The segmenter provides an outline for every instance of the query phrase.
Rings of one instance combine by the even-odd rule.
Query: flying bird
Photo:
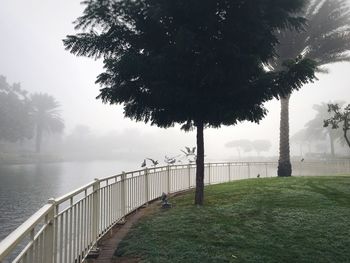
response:
[[[194,146],[191,150],[189,147],[185,147],[186,151],[182,150],[181,150],[186,156],[186,157],[195,155],[196,146],[195,148]]]
[[[176,157],[170,157],[170,158],[167,156],[165,156],[164,162],[171,165],[176,163]]]
[[[152,166],[154,167],[158,165],[159,164],[158,160],[155,160],[150,158],[146,158],[146,159],[151,161],[153,165]]]
[[[304,158],[302,158],[301,161],[302,163],[304,160]]]

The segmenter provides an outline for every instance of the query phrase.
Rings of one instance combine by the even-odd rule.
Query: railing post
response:
[[[248,171],[248,180],[250,177],[250,163],[247,163]]]
[[[171,186],[170,173],[170,166],[168,165],[166,169],[167,169],[167,193],[169,194],[171,190]]]
[[[48,204],[52,204],[52,208],[51,206],[49,213],[45,216],[45,224],[47,224],[44,237],[44,244],[45,248],[44,255],[44,262],[51,263],[53,262],[54,248],[54,238],[56,238],[54,235],[54,226],[55,206],[55,200],[52,198],[48,200]]]
[[[100,181],[99,179],[95,179],[95,181],[93,185],[93,216],[92,220],[93,225],[92,226],[93,231],[93,236],[96,241],[99,235],[100,208],[100,195],[99,191],[100,187]]]
[[[149,187],[149,179],[148,170],[146,167],[144,171],[145,181],[145,195],[146,205],[148,205],[149,200],[150,202]]]
[[[192,188],[191,187],[191,166],[189,163],[187,168],[188,170],[188,189]]]
[[[268,170],[266,162],[265,164],[265,176],[267,179],[268,175]]]
[[[210,170],[211,166],[209,162],[208,164],[208,172],[209,186],[211,183],[211,170],[210,172],[211,168]]]
[[[126,201],[127,201],[125,197],[126,197],[126,174],[123,172],[121,176],[121,212],[123,220],[126,214]]]
[[[229,182],[231,182],[231,163],[228,163],[228,172]]]

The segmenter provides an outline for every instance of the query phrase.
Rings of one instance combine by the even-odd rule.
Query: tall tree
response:
[[[225,125],[233,125],[244,120],[258,122],[267,114],[263,103],[281,94],[286,94],[314,78],[315,64],[310,60],[291,60],[285,63],[285,71],[275,72],[267,72],[264,67],[274,54],[274,47],[278,42],[275,31],[290,28],[300,28],[304,22],[303,18],[294,15],[301,10],[304,0],[288,0],[282,1],[270,0],[258,1],[254,0],[236,1],[212,0],[102,0],[88,0],[83,2],[85,9],[83,14],[76,22],[76,29],[82,31],[76,35],[69,35],[64,41],[65,47],[76,55],[98,58],[103,57],[105,71],[97,77],[97,81],[102,87],[99,98],[112,104],[123,104],[125,116],[137,121],[149,122],[153,125],[166,128],[178,123],[186,130],[197,128],[196,188],[194,204],[203,205],[204,190],[204,128]]]
[[[344,61],[349,61],[350,57],[346,51],[350,50],[350,14],[347,0],[308,0],[308,3],[300,14],[308,19],[308,24],[304,31],[300,32],[294,30],[278,31],[278,36],[280,43],[277,49],[278,58],[273,61],[272,65],[276,70],[280,69],[283,61],[298,56],[310,58],[314,60],[321,66],[332,63]],[[278,169],[278,176],[290,176],[292,173],[289,148],[289,102],[291,93],[281,96],[280,142],[280,153]]]
[[[241,150],[243,150],[245,152],[250,152],[252,149],[252,145],[251,141],[250,141],[246,139],[242,139],[240,140],[234,140],[227,143],[224,145],[228,148],[237,148],[239,158],[241,158]]]
[[[271,142],[268,140],[254,140],[253,142],[252,140],[252,145],[255,151],[256,151],[258,155],[259,157],[261,152],[265,152],[269,151],[269,150],[271,147]]]
[[[33,135],[33,125],[30,113],[30,108],[29,101],[27,96],[27,92],[20,87],[20,84],[16,83],[11,85],[7,82],[5,77],[0,75],[0,139],[2,139],[11,142],[15,142],[20,141],[24,139],[30,139]]]
[[[31,99],[32,114],[35,125],[35,132],[36,136],[35,141],[35,149],[38,154],[41,149],[42,136],[44,132],[51,133],[59,133],[63,131],[64,127],[64,123],[61,118],[59,109],[60,105],[55,99],[55,98],[47,94],[40,93],[36,93],[31,95],[30,99]]]

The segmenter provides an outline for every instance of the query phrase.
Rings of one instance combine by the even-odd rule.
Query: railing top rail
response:
[[[55,199],[56,204],[60,204],[79,194],[84,191],[91,187],[97,181],[93,181],[83,186],[68,193]]]
[[[14,247],[15,247],[31,232],[40,221],[42,221],[45,216],[49,213],[51,209],[53,209],[54,204],[46,204],[41,208],[33,215],[21,225],[4,239],[0,242],[0,262],[12,251]]]

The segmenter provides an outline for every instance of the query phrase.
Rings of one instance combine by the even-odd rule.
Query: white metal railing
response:
[[[82,262],[91,249],[96,246],[99,239],[112,227],[130,213],[148,202],[160,197],[163,192],[170,193],[177,192],[195,187],[195,181],[196,165],[178,165],[153,168],[124,173],[102,179],[98,179],[57,199],[52,199],[25,222],[0,243],[0,263],[11,262],[55,263]],[[276,177],[277,163],[273,162],[235,162],[233,163],[211,163],[205,164],[205,185],[216,184],[236,180],[260,177]],[[293,163],[293,175],[333,175],[350,173],[350,160],[339,160],[341,161],[309,162]]]

